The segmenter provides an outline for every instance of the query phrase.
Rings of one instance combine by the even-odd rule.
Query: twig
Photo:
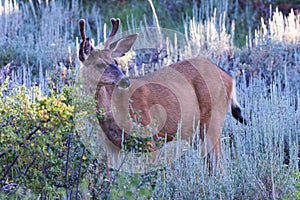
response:
[[[36,126],[36,129],[32,131],[32,132],[27,135],[25,139],[27,140],[31,140],[30,139],[32,136],[33,135],[39,130],[40,130],[40,129],[39,125],[37,128]]]
[[[76,198],[75,199],[77,200],[78,199],[79,187],[79,183],[81,172],[82,163],[83,157],[85,153],[85,147],[84,145],[82,155],[80,161],[79,170],[78,177],[77,186],[76,191],[77,189],[76,194]]]
[[[21,153],[17,152],[17,156],[16,156],[11,164],[7,169],[4,174],[3,177],[6,177],[12,167],[15,163],[19,157],[20,154]],[[28,140],[30,139],[32,135],[34,135],[39,129],[40,131],[40,127],[38,127],[40,126],[36,127],[36,129],[29,133],[27,137],[24,139]],[[14,148],[10,149],[9,149],[4,152],[1,153],[0,156],[1,157],[13,149]],[[20,143],[19,145],[20,147],[24,146],[24,143]]]
[[[70,149],[70,144],[71,138],[69,134],[68,136],[68,140],[67,138],[68,142],[68,149],[67,153],[66,168],[66,172],[65,170],[66,178],[66,186],[68,185],[68,165],[69,161]],[[68,191],[67,186],[66,189],[67,198],[68,200],[70,196],[71,198],[71,194],[68,194]]]
[[[13,150],[15,148],[13,147],[10,148],[4,151],[0,152],[0,158],[6,154],[7,153]]]
[[[36,159],[36,158],[35,156],[33,160],[24,171],[23,174],[26,175],[29,170],[30,167],[35,163]]]
[[[17,160],[20,154],[19,151],[11,164],[7,169],[4,174],[2,179],[7,176],[8,173]]]

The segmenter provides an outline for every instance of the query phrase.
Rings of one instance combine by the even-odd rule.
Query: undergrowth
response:
[[[83,5],[83,1],[62,2],[58,1],[48,1],[38,4],[32,2],[22,3],[5,0],[0,3],[0,46],[0,69],[10,62],[20,67],[11,74],[12,85],[7,85],[9,92],[2,88],[1,101],[0,132],[1,137],[0,158],[0,198],[30,199],[35,198],[79,198],[94,199],[99,198],[122,199],[291,199],[299,199],[300,194],[299,179],[299,147],[300,113],[299,108],[300,96],[299,85],[300,61],[299,14],[292,11],[287,17],[272,8],[270,17],[259,22],[250,20],[249,16],[259,17],[259,13],[251,13],[249,6],[245,15],[246,21],[240,20],[239,1],[232,3],[226,0],[205,2],[200,5],[194,0],[189,10],[185,11],[187,3],[181,0],[178,7],[165,1],[154,1],[158,20],[161,27],[171,28],[179,33],[180,37],[186,41],[179,51],[171,48],[164,51],[181,59],[193,56],[205,56],[227,71],[236,79],[238,100],[243,108],[242,113],[250,123],[246,126],[239,124],[228,114],[221,137],[222,145],[222,172],[212,175],[208,174],[205,158],[201,158],[196,150],[190,149],[170,166],[143,174],[132,174],[116,170],[109,171],[113,181],[107,180],[105,164],[106,156],[103,144],[98,134],[99,129],[93,107],[96,103],[85,97],[77,83],[77,71],[80,67],[77,54],[79,32],[77,22],[82,17],[87,19],[87,34],[94,39],[95,44],[103,42],[110,28],[105,23],[112,17],[120,17],[123,24],[120,31],[140,29],[144,30],[148,26],[156,26],[149,4],[138,2],[135,6],[118,2],[116,6],[105,1],[103,5],[112,7],[104,17],[100,14],[105,8],[97,3],[90,7]],[[35,93],[25,89],[33,86],[39,86],[38,93],[45,102],[41,102],[37,108],[29,100]],[[45,117],[49,114],[57,115],[68,120],[55,121],[48,131]],[[32,140],[26,139],[26,134],[36,126],[43,126],[43,130],[39,131]],[[173,9],[184,10],[182,17],[177,15]],[[24,106],[29,104],[31,115],[27,115]],[[68,142],[75,132],[74,147]],[[69,92],[78,95],[75,99],[64,99],[72,96]],[[35,190],[36,185],[40,188],[47,187],[43,192]],[[67,108],[67,113],[60,113],[60,107]],[[240,30],[246,23],[250,30]],[[69,85],[69,90],[63,89],[62,85]],[[128,14],[130,9],[135,10],[133,15]],[[33,117],[41,117],[35,122]],[[24,141],[20,141],[20,136],[24,136]],[[1,71],[0,79],[5,76]],[[22,84],[26,87],[16,87]],[[15,157],[17,162],[11,162]],[[73,113],[79,114],[74,118]],[[121,11],[115,13],[113,9]]]

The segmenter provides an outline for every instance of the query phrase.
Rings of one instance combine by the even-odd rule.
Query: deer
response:
[[[124,55],[131,49],[138,36],[137,34],[129,35],[113,42],[113,39],[119,29],[120,19],[111,18],[112,29],[105,43],[103,49],[95,48],[92,43],[90,38],[86,37],[85,26],[86,23],[84,19],[79,20],[80,35],[82,39],[79,50],[79,59],[82,63],[82,76],[86,78],[86,83],[87,89],[97,102],[97,110],[105,108],[105,117],[98,119],[100,125],[103,132],[101,135],[107,149],[108,157],[115,156],[122,148],[123,140],[130,136],[131,127],[133,122],[139,122],[145,127],[153,127],[154,132],[151,137],[155,141],[163,137],[167,143],[173,141],[178,130],[178,123],[181,122],[181,139],[188,141],[189,144],[206,142],[201,147],[201,155],[207,156],[212,167],[221,169],[220,161],[221,149],[220,138],[223,125],[227,111],[231,107],[231,112],[234,118],[239,122],[246,125],[247,123],[242,114],[241,107],[236,98],[235,80],[225,71],[206,58],[196,57],[180,61],[160,69],[152,73],[137,77],[127,77],[119,66],[115,59]],[[193,126],[195,122],[199,122],[199,131],[196,136]],[[152,150],[159,148],[152,144]],[[130,116],[131,120],[127,118]]]

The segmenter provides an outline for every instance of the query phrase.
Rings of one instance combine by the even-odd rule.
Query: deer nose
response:
[[[125,89],[129,87],[130,86],[130,82],[129,78],[125,77],[123,78],[122,78],[118,81],[117,86],[122,89]]]

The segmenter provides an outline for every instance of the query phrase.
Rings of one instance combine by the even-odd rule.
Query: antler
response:
[[[79,20],[80,34],[83,40],[87,39],[86,38],[85,27],[85,20],[83,19],[81,19]]]
[[[83,61],[87,59],[91,52],[94,48],[91,42],[90,38],[86,37],[85,26],[85,21],[84,19],[80,19],[79,22],[80,33],[82,40],[81,44],[80,42],[79,56],[79,60],[83,62]]]
[[[112,29],[110,34],[105,43],[105,47],[103,48],[108,49],[109,49],[109,47],[111,43],[113,38],[116,34],[118,30],[120,22],[120,19],[119,18],[115,19],[116,18],[111,18]]]

